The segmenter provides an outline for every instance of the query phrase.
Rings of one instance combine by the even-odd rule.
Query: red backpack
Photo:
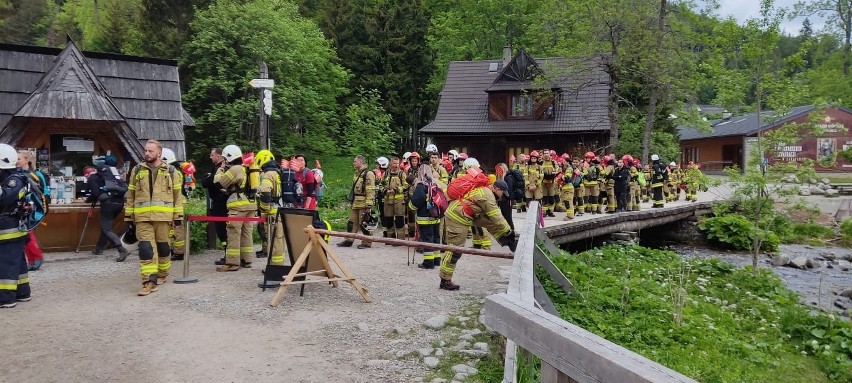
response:
[[[464,176],[458,177],[452,180],[447,189],[447,196],[452,200],[457,200],[462,198],[469,192],[478,187],[488,186],[488,177],[477,168],[470,168]]]
[[[435,183],[431,183],[427,189],[427,208],[431,217],[434,218],[443,218],[448,207],[449,201],[443,191]]]

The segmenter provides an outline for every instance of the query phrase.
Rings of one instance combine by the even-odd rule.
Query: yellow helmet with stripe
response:
[[[260,167],[269,162],[269,161],[273,161],[275,160],[274,156],[271,152],[271,151],[265,149],[260,151],[255,155],[255,165],[256,165]]]

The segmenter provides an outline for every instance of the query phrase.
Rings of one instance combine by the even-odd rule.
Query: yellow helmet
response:
[[[265,149],[260,151],[255,155],[255,163],[258,167],[262,166],[270,161],[274,161],[275,160],[274,156],[271,152],[271,151]]]

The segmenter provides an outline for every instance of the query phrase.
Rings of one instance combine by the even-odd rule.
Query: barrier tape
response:
[[[214,222],[248,222],[265,223],[266,219],[262,217],[229,217],[207,216],[188,215],[186,218],[187,221],[191,221]]]

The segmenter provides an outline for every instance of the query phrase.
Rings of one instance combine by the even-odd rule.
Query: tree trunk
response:
[[[617,114],[618,76],[614,65],[616,49],[615,45],[613,45],[611,61],[607,66],[607,70],[609,73],[610,79],[609,83],[610,87],[608,110],[609,121],[611,125],[609,146],[610,145],[609,153],[616,153],[620,132]]]
[[[760,231],[760,222],[761,218],[764,193],[763,185],[761,186],[756,197],[756,206],[754,222],[754,235],[752,248],[753,252],[752,257],[753,275],[757,275],[758,271],[758,260],[761,246]],[[765,176],[765,170],[762,159],[766,156],[762,146],[762,138],[763,134],[761,117],[762,107],[762,88],[760,84],[761,77],[760,72],[758,72],[756,84],[756,110],[758,133],[757,150],[759,151],[760,159],[759,164],[761,174]],[[748,152],[744,155],[748,158]],[[749,162],[746,160],[746,164]]]
[[[850,68],[850,50],[852,50],[852,46],[850,43],[850,39],[852,36],[852,8],[847,4],[845,11],[841,6],[842,2],[838,2],[838,9],[842,22],[843,20],[844,34],[844,50],[843,52],[844,56],[843,65],[844,75],[848,77]]]
[[[648,163],[649,157],[651,135],[656,118],[657,110],[657,106],[660,90],[658,78],[659,62],[665,29],[666,10],[667,0],[660,0],[660,4],[656,34],[656,43],[652,50],[651,55],[652,62],[650,68],[649,78],[650,92],[642,142],[642,163]]]

